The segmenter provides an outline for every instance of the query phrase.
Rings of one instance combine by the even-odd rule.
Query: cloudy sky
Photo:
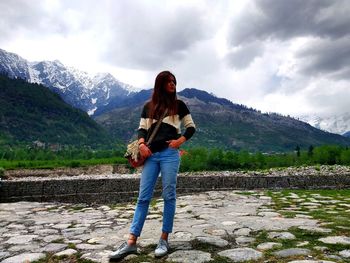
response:
[[[186,88],[197,88],[265,112],[277,112],[294,116],[313,113],[320,115],[328,113],[342,114],[350,110],[350,0],[244,0],[237,1],[225,0],[213,1],[177,0],[171,1],[157,0],[9,0],[0,0],[0,48],[16,53],[26,59],[33,61],[58,59],[67,66],[72,66],[91,73],[110,72],[119,80],[140,88],[151,88],[157,73],[165,69],[170,70],[177,76],[179,90]]]

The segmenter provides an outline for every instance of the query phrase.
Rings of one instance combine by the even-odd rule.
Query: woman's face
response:
[[[167,83],[165,87],[166,92],[168,93],[172,93],[176,92],[176,88],[175,79],[173,76],[170,76]]]

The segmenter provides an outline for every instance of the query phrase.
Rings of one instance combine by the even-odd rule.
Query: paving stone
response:
[[[66,250],[59,252],[53,255],[58,257],[65,256],[69,256],[73,255],[77,253],[77,251],[73,249],[66,249]]]
[[[226,230],[222,229],[208,228],[209,229],[204,229],[203,231],[204,233],[216,236],[225,236],[227,234]]]
[[[0,260],[4,259],[5,258],[10,256],[10,253],[8,252],[1,251],[0,254]]]
[[[26,244],[30,242],[34,239],[38,237],[38,235],[18,235],[20,236],[15,236],[6,241],[5,243],[10,244]]]
[[[244,246],[248,245],[252,243],[256,240],[255,238],[251,237],[239,236],[241,237],[237,237],[235,240],[238,245]]]
[[[291,240],[297,238],[292,233],[286,232],[270,232],[269,234],[268,232],[268,237],[272,239],[280,239]]]
[[[235,231],[234,232],[233,234],[236,236],[249,236],[251,232],[251,229],[249,228],[241,228]]]
[[[312,252],[308,249],[296,248],[289,248],[291,249],[286,249],[274,252],[273,254],[279,257],[286,257],[302,255],[307,255],[311,253]]]
[[[189,241],[194,239],[193,234],[189,232],[182,231],[178,231],[173,234],[173,239],[177,241]]]
[[[322,233],[331,233],[332,231],[332,229],[323,228],[315,226],[299,226],[298,228],[302,230],[306,230],[311,232]]]
[[[257,246],[257,249],[260,250],[267,250],[275,248],[282,247],[282,244],[281,243],[271,242],[264,242],[266,243],[262,243]]]
[[[256,260],[263,257],[263,254],[260,252],[250,248],[234,248],[236,249],[231,249],[222,251],[217,254],[223,257],[226,257],[230,259],[234,262],[242,262],[252,260]]]
[[[350,258],[350,250],[343,250],[339,252],[339,255],[343,257],[344,258]]]
[[[319,260],[294,260],[292,261],[287,262],[290,263],[337,263],[333,261]]]
[[[108,263],[109,261],[109,254],[113,251],[105,250],[101,251],[97,250],[98,251],[95,251],[83,254],[81,257],[83,259],[91,260],[91,261],[103,263]]]
[[[264,217],[279,217],[282,215],[276,212],[260,212],[256,215]]]
[[[24,251],[30,253],[34,253],[41,252],[40,249],[40,244],[36,242],[32,242],[28,244],[24,244],[14,245],[9,247],[6,249],[10,252],[22,252]],[[17,254],[19,253],[14,253]]]
[[[345,245],[350,244],[350,238],[345,236],[328,236],[330,237],[321,238],[317,239],[320,241],[327,244],[343,244]]]
[[[176,262],[183,263],[201,263],[208,262],[212,260],[211,255],[210,253],[204,252],[197,250],[179,250],[172,253],[168,256],[168,257],[166,261]]]
[[[67,247],[67,245],[66,244],[52,243],[50,244],[49,244],[43,248],[42,248],[41,252],[57,252],[61,251]]]
[[[336,255],[327,255],[327,258],[333,259],[338,261],[342,261],[342,258],[340,256]]]
[[[210,244],[219,247],[224,247],[228,245],[230,243],[226,240],[222,239],[218,237],[200,236],[195,239],[202,243]]]
[[[295,245],[298,247],[300,247],[305,246],[309,244],[309,241],[303,241],[299,242]]]
[[[49,243],[56,240],[60,240],[62,239],[63,241],[63,236],[59,235],[50,235],[43,238],[43,240],[48,243]]]
[[[46,257],[46,255],[42,253],[24,253],[22,254],[7,258],[4,260],[0,262],[2,263],[26,263],[36,261],[42,259]]]
[[[100,250],[105,248],[107,246],[103,245],[99,245],[83,244],[77,244],[76,247],[81,250]]]

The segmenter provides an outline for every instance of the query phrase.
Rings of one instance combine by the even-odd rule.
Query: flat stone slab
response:
[[[350,250],[343,250],[339,252],[339,255],[345,258],[350,258]]]
[[[34,239],[38,237],[38,235],[18,235],[20,236],[15,236],[10,238],[10,239],[6,241],[6,243],[11,244],[27,244],[33,240]]]
[[[68,249],[63,251],[62,251],[55,254],[55,256],[59,257],[62,256],[69,256],[73,255],[77,253],[77,251],[73,249]]]
[[[3,263],[26,263],[36,261],[42,259],[46,257],[46,255],[42,253],[26,253],[22,254],[8,258],[0,262]]]
[[[279,247],[282,247],[282,244],[281,243],[271,242],[264,242],[266,243],[262,243],[257,246],[258,251],[259,250],[263,250],[263,251]]]
[[[268,235],[269,238],[274,239],[280,239],[291,240],[297,238],[292,233],[286,232],[270,232]]]
[[[332,231],[332,229],[323,228],[315,226],[299,226],[298,228],[302,230],[311,231],[309,232],[324,233],[331,233]]]
[[[320,241],[327,244],[343,244],[345,245],[350,244],[350,238],[346,236],[331,236],[327,237],[318,239]]]
[[[287,263],[336,263],[335,261],[331,261],[319,260],[315,261],[317,260],[293,260],[295,261],[290,261]]]
[[[196,240],[200,241],[199,242],[208,244],[213,245],[219,247],[224,247],[228,245],[229,243],[228,241],[218,237],[200,236],[195,238],[197,239]]]
[[[209,253],[197,250],[179,250],[169,255],[166,261],[184,263],[202,263],[212,261],[211,254]]]
[[[289,248],[291,249],[286,249],[274,252],[273,254],[279,257],[286,257],[293,256],[304,255],[308,255],[311,251],[307,249],[297,248]]]
[[[256,260],[262,257],[263,255],[264,254],[256,250],[249,248],[237,248],[233,249],[225,250],[217,254],[223,257],[226,257],[230,259],[234,262],[242,262],[252,260]]]

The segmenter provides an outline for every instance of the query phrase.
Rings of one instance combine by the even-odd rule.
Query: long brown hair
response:
[[[160,118],[163,113],[164,113],[165,109],[168,109],[168,116],[174,116],[177,112],[177,100],[176,91],[173,93],[168,93],[166,90],[166,86],[169,82],[172,76],[174,78],[174,82],[176,86],[176,79],[174,75],[169,71],[162,71],[156,76],[155,83],[153,93],[149,104],[150,116],[151,119],[156,119]]]

